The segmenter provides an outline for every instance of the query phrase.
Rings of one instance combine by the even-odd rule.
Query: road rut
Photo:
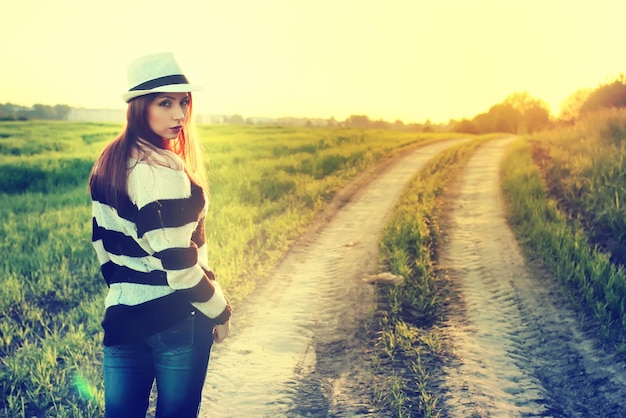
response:
[[[223,343],[214,347],[204,390],[200,417],[349,416],[377,416],[371,401],[371,389],[365,374],[367,358],[364,325],[373,308],[372,287],[363,284],[362,278],[376,269],[379,234],[389,213],[412,177],[432,157],[452,144],[455,140],[424,146],[398,159],[359,190],[335,212],[325,224],[295,245],[275,271],[234,314],[232,336]]]
[[[490,142],[478,149],[470,161],[455,191],[451,192],[442,227],[445,237],[440,256],[440,266],[453,284],[459,303],[451,307],[444,329],[446,344],[452,348],[453,357],[439,377],[444,417],[626,417],[626,366],[598,347],[597,341],[578,326],[577,315],[552,278],[537,269],[529,269],[506,222],[499,180],[499,162],[513,138]]]
[[[581,328],[574,309],[552,278],[527,264],[506,222],[499,177],[499,162],[514,138],[489,141],[474,153],[459,182],[446,194],[447,201],[441,224],[443,236],[438,260],[454,302],[447,306],[442,331],[443,346],[451,353],[440,371],[431,371],[430,382],[444,417],[626,417],[626,365],[601,348],[590,331]],[[369,417],[390,416],[373,406],[368,366],[371,344],[366,326],[373,307],[372,287],[363,285],[362,278],[376,270],[379,234],[387,216],[410,179],[429,159],[456,141],[422,147],[399,159],[331,211],[326,220],[297,243],[273,273],[235,313],[232,336],[214,349],[204,392],[200,417]]]

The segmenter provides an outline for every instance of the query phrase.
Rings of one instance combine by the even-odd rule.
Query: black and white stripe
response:
[[[125,340],[144,337],[165,328],[187,316],[194,308],[220,323],[229,318],[230,307],[219,285],[210,271],[204,232],[204,221],[207,205],[205,194],[200,187],[192,182],[184,171],[138,162],[131,165],[128,181],[128,198],[114,206],[106,200],[101,192],[94,188],[92,192],[93,225],[92,242],[99,260],[102,274],[109,288],[105,303],[106,310],[103,326],[105,330],[105,345],[117,344]]]

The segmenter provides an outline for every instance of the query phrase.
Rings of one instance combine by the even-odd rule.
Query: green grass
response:
[[[597,245],[610,254],[612,263],[626,265],[626,209],[623,204],[626,194],[626,111],[608,110],[588,117],[574,126],[541,134],[532,138],[532,155],[546,184],[548,194],[559,203],[559,208],[571,217],[580,220],[592,244]]]
[[[210,159],[211,207],[207,219],[207,238],[211,260],[220,278],[236,301],[251,291],[258,276],[266,274],[293,242],[298,238],[315,215],[322,210],[338,190],[357,174],[384,158],[388,158],[411,144],[430,141],[441,137],[430,135],[419,138],[411,134],[388,131],[368,131],[345,129],[314,129],[211,126],[202,130],[203,137],[214,139],[206,144]]]
[[[85,183],[89,169],[101,148],[120,131],[121,125],[57,122],[0,122],[0,280],[0,416],[100,417],[103,411],[100,344],[102,336],[100,326],[105,289],[90,242],[90,202]],[[260,278],[267,275],[291,245],[340,188],[359,173],[406,148],[444,138],[440,135],[421,135],[401,132],[329,128],[318,129],[238,126],[201,126],[199,131],[206,144],[212,204],[207,219],[207,238],[212,266],[235,305],[242,303]],[[612,111],[596,115],[572,127],[549,132],[516,143],[503,165],[503,182],[510,222],[524,247],[533,258],[541,258],[555,276],[566,285],[575,304],[581,304],[596,317],[605,336],[626,354],[625,332],[626,279],[620,250],[624,243],[624,228],[626,114]],[[436,256],[442,193],[486,136],[449,150],[437,157],[416,177],[399,202],[381,241],[381,268],[405,276],[405,284],[377,296],[388,306],[380,334],[376,364],[389,373],[387,383],[376,388],[379,398],[398,416],[416,415],[434,417],[441,415],[436,400],[429,391],[429,374],[433,373],[432,359],[443,355],[437,325],[445,286],[437,278]]]
[[[105,289],[90,242],[90,202],[85,183],[89,169],[101,148],[119,131],[121,125],[57,122],[0,122],[0,274],[0,416],[100,417],[103,403],[100,344],[102,336],[100,327]],[[440,135],[337,128],[316,129],[237,126],[200,126],[209,160],[208,170],[211,187],[211,205],[207,220],[207,238],[212,266],[235,305],[242,303],[260,278],[266,276],[312,220],[353,176],[407,148],[444,138]],[[540,258],[571,292],[571,298],[596,316],[606,337],[624,351],[626,281],[619,252],[624,240],[624,225],[626,116],[621,112],[605,112],[570,128],[546,133],[515,144],[502,167],[510,222],[528,253]],[[437,275],[435,256],[438,243],[438,222],[443,192],[485,136],[440,154],[416,177],[398,205],[381,242],[381,268],[405,276],[405,284],[377,296],[389,306],[377,345],[379,367],[390,371],[388,384],[377,387],[378,396],[399,416],[439,416],[437,401],[428,390],[431,359],[442,354],[437,325],[444,288]]]
[[[615,204],[615,196],[622,196],[626,179],[613,177],[608,183],[603,173],[624,169],[622,162],[625,152],[620,139],[610,136],[603,138],[614,114],[597,116],[583,122],[583,126],[558,131],[530,140],[520,140],[510,151],[503,166],[503,181],[509,221],[530,258],[540,260],[568,292],[575,306],[582,306],[584,311],[592,313],[599,324],[603,338],[617,347],[622,353],[626,353],[626,274],[607,246],[596,242],[598,236],[613,230],[617,239],[625,232],[617,221],[607,223],[606,220],[621,217],[621,206]],[[622,113],[620,123],[626,127],[626,119]],[[586,188],[579,188],[578,184],[587,184]],[[609,145],[612,140],[616,146]]]
[[[62,122],[0,122],[0,246],[0,416],[101,417],[103,412],[101,365],[101,327],[105,289],[90,240],[91,216],[86,180],[91,165],[102,148],[120,129],[121,125]],[[211,200],[206,231],[211,263],[220,281],[236,306],[253,291],[258,280],[268,274],[317,213],[321,211],[339,189],[360,172],[407,147],[441,139],[442,135],[337,128],[319,129],[235,126],[199,126],[207,153]]]

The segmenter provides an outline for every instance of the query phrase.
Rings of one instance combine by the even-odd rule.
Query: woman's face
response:
[[[162,138],[172,140],[177,138],[183,126],[189,103],[189,93],[161,93],[148,105],[148,122],[150,127],[153,132]]]

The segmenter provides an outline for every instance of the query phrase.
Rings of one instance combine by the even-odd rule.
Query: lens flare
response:
[[[86,378],[77,373],[73,374],[73,382],[81,398],[85,399],[90,401],[95,399],[96,389],[94,385],[89,382]]]

